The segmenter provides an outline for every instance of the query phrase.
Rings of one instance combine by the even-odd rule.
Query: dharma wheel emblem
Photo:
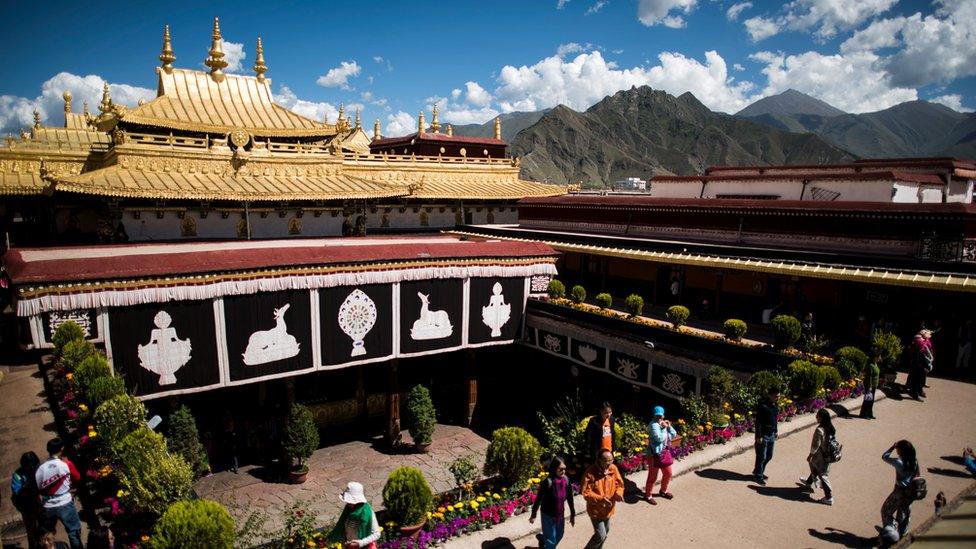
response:
[[[236,148],[242,148],[247,145],[251,138],[248,132],[243,129],[238,128],[232,131],[229,135],[229,140],[232,145]]]

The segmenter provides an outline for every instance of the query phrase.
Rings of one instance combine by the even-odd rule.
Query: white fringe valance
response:
[[[17,315],[23,317],[35,316],[46,312],[131,306],[149,303],[201,300],[231,295],[245,295],[263,292],[324,288],[434,279],[471,278],[478,277],[527,277],[537,275],[556,275],[557,271],[553,262],[541,262],[524,265],[495,265],[439,266],[377,271],[295,275],[215,282],[210,284],[165,286],[127,289],[99,290],[67,294],[55,294],[17,300]]]

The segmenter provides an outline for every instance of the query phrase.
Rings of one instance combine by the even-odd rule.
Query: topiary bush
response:
[[[570,292],[570,296],[573,302],[578,304],[584,302],[586,298],[587,293],[584,287],[580,285],[574,285]]]
[[[117,456],[120,444],[125,436],[137,429],[146,425],[146,409],[142,402],[127,394],[123,394],[109,399],[97,407],[94,414],[94,425],[103,448],[112,456]]]
[[[767,370],[761,370],[751,375],[746,385],[752,388],[758,398],[767,396],[772,388],[778,392],[782,392],[784,384],[781,376],[775,372]]]
[[[83,329],[76,323],[72,321],[68,321],[60,324],[52,336],[52,342],[56,356],[62,356],[63,351],[67,343],[78,340],[84,340],[85,336]]]
[[[541,465],[540,460],[543,450],[540,444],[531,434],[519,427],[504,427],[494,431],[487,451],[484,471],[486,475],[500,475],[510,484],[517,489],[524,487],[528,479],[537,474]]]
[[[416,385],[408,392],[406,404],[408,414],[410,435],[416,445],[430,445],[436,426],[436,411],[428,389],[422,385]]]
[[[789,315],[778,315],[772,319],[771,326],[774,333],[775,343],[776,347],[782,349],[793,347],[801,335],[801,325],[798,319]]]
[[[816,396],[819,390],[823,387],[826,374],[820,366],[815,365],[808,361],[804,360],[795,360],[789,364],[788,368],[789,374],[789,388],[791,396],[798,400],[807,400]]]
[[[824,375],[823,388],[829,391],[833,391],[839,387],[843,381],[842,377],[837,368],[829,365],[824,365],[820,367]]]
[[[727,319],[723,324],[725,337],[733,341],[740,341],[747,332],[747,323],[739,319]]]
[[[564,298],[566,294],[566,289],[564,284],[560,280],[554,279],[549,282],[547,290],[549,297],[553,299]]]
[[[642,314],[645,303],[642,297],[636,294],[630,294],[625,301],[625,306],[628,313],[632,316],[638,316]]]
[[[207,500],[191,500],[189,501],[179,501],[170,505],[157,523],[148,544],[151,549],[180,549],[188,547],[223,549],[232,549],[236,541],[234,520],[226,509],[219,503]]]
[[[106,357],[101,352],[94,352],[86,357],[77,367],[74,372],[74,379],[83,394],[87,394],[93,382],[99,378],[111,376],[111,370]]]
[[[899,338],[895,335],[889,332],[881,331],[874,331],[872,334],[871,351],[876,356],[881,356],[881,366],[885,369],[889,370],[894,369],[898,366],[903,350],[903,346]]]
[[[868,361],[870,357],[858,348],[853,346],[847,346],[839,349],[836,353],[834,359],[834,365],[844,380],[849,380],[860,375]]]
[[[705,380],[705,398],[709,405],[713,407],[721,408],[724,403],[729,402],[730,397],[736,390],[740,382],[729,370],[718,366],[714,366],[709,370]]]
[[[200,440],[198,431],[193,414],[187,406],[183,405],[169,416],[167,430],[167,440],[170,451],[183,457],[193,472],[196,479],[210,471],[208,456]]]
[[[119,444],[118,460],[120,464],[119,471],[119,482],[122,492],[122,501],[127,508],[140,512],[161,515],[173,503],[184,499],[189,495],[192,482],[192,473],[189,466],[182,457],[169,453],[162,436],[146,427],[141,427],[127,435]]]
[[[414,467],[403,466],[394,470],[389,476],[383,489],[383,503],[391,519],[402,525],[412,525],[420,523],[430,509],[433,499],[432,492],[422,472]]]
[[[690,311],[687,307],[680,305],[673,305],[667,309],[666,316],[673,326],[676,329],[685,324],[690,316]]]
[[[312,415],[308,408],[300,404],[293,404],[290,410],[288,421],[284,434],[283,443],[283,451],[297,467],[295,472],[307,472],[307,468],[304,464],[305,459],[309,458],[319,446],[319,434]]]
[[[612,296],[608,293],[604,292],[596,295],[595,299],[595,303],[602,309],[609,309],[612,304]]]
[[[67,342],[62,349],[61,362],[68,371],[73,372],[89,356],[96,353],[96,349],[92,343],[83,339],[78,339]]]
[[[110,399],[126,393],[123,379],[118,377],[110,376],[102,376],[93,380],[86,391],[86,397],[90,405],[91,409],[97,409],[101,404]]]

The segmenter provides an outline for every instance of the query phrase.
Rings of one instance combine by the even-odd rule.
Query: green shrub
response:
[[[774,335],[776,347],[782,349],[793,347],[801,335],[801,325],[798,319],[789,315],[778,315],[772,319],[771,324]]]
[[[898,366],[903,350],[903,346],[899,338],[895,335],[889,332],[881,331],[874,331],[872,334],[871,351],[876,356],[881,356],[881,366],[885,369],[894,369]]]
[[[749,387],[753,390],[757,398],[765,397],[772,388],[778,392],[782,392],[784,387],[783,381],[780,375],[775,372],[767,370],[762,370],[752,374],[747,383]]]
[[[402,525],[412,525],[420,523],[430,509],[433,499],[431,490],[422,472],[414,467],[403,466],[394,470],[389,476],[383,489],[383,503],[391,519]]]
[[[714,365],[709,371],[705,380],[705,397],[708,404],[713,407],[721,408],[724,403],[728,402],[731,395],[736,391],[737,387],[740,383],[736,377],[728,370]]]
[[[517,489],[525,486],[527,480],[539,472],[540,460],[543,451],[541,445],[531,434],[519,427],[504,427],[494,431],[487,451],[484,471],[486,475],[500,475],[509,483]]]
[[[126,392],[123,379],[118,377],[110,376],[97,377],[92,381],[86,392],[86,397],[92,409],[96,409],[104,402],[117,396],[122,395]]]
[[[686,323],[690,315],[690,311],[687,307],[679,305],[673,305],[667,309],[666,316],[673,325],[674,328],[678,328]]]
[[[628,313],[632,316],[638,316],[642,314],[645,303],[642,297],[636,294],[630,294],[625,301],[625,306]]]
[[[595,303],[602,309],[609,309],[612,304],[612,296],[608,293],[600,293],[595,296]]]
[[[68,321],[60,324],[53,334],[51,343],[54,347],[55,355],[62,356],[63,351],[67,343],[78,340],[84,340],[85,337],[84,332],[78,324],[72,321]]]
[[[860,375],[863,371],[869,359],[867,355],[857,347],[847,346],[839,349],[836,353],[834,359],[834,365],[837,369],[844,380],[849,380]]]
[[[560,280],[554,279],[549,282],[547,290],[549,297],[553,299],[564,298],[566,294],[566,289],[564,284]]]
[[[620,433],[617,438],[617,446],[622,452],[635,451],[638,447],[643,448],[643,438],[647,433],[647,422],[629,414],[624,413],[616,418],[615,425],[620,428]]]
[[[823,387],[828,391],[832,391],[838,388],[843,381],[842,377],[837,368],[829,365],[824,365],[820,367],[824,375]]]
[[[185,547],[192,547],[220,549],[232,549],[236,541],[234,520],[225,508],[217,502],[206,500],[192,500],[188,501],[179,501],[170,505],[155,526],[154,534],[150,537],[149,548],[154,549],[181,549]]]
[[[95,352],[86,357],[76,368],[74,374],[74,378],[77,385],[81,390],[83,394],[87,394],[93,382],[99,378],[112,376],[111,370],[106,357],[101,352]]]
[[[583,443],[583,431],[578,429],[579,423],[584,419],[586,412],[578,392],[560,400],[553,406],[552,413],[547,416],[540,411],[536,413],[542,427],[541,432],[546,442],[546,452],[553,455],[559,455],[569,459],[584,452]]]
[[[208,456],[200,440],[194,416],[188,407],[183,405],[169,416],[167,430],[167,440],[170,451],[183,457],[193,472],[196,479],[210,471]]]
[[[83,339],[68,341],[62,349],[61,360],[62,363],[68,371],[73,372],[89,356],[96,353],[94,345],[88,341]]]
[[[689,428],[695,428],[709,420],[709,409],[705,399],[701,395],[693,394],[693,395],[679,399],[684,413],[684,418]]]
[[[94,414],[94,424],[103,448],[112,456],[117,456],[120,444],[125,436],[137,429],[146,425],[146,409],[142,402],[127,394],[113,397],[99,405]]]
[[[576,285],[571,288],[570,295],[572,301],[578,304],[584,302],[586,298],[587,293],[584,287],[580,285]]]
[[[186,498],[190,492],[192,481],[192,473],[188,465],[182,457],[167,452],[165,442],[160,434],[154,432],[147,427],[141,427],[125,436],[119,446],[119,484],[123,492],[122,502],[128,509],[159,515],[165,512],[171,504]]]
[[[455,485],[459,492],[459,499],[464,500],[468,498],[472,490],[472,484],[478,480],[479,474],[478,466],[467,457],[460,457],[452,461],[448,468],[454,479]]]
[[[291,462],[296,464],[299,471],[306,470],[304,460],[310,457],[319,446],[319,434],[312,415],[308,408],[300,404],[295,404],[291,407],[283,441],[283,449],[286,455],[290,458]]]
[[[416,385],[408,392],[406,404],[409,422],[409,432],[415,444],[424,445],[430,444],[436,427],[436,411],[428,389],[422,385]]]
[[[735,386],[733,391],[728,397],[728,401],[732,407],[732,411],[745,415],[754,409],[759,399],[759,392],[753,387],[746,383],[738,382]]]
[[[734,341],[740,341],[747,332],[747,323],[739,319],[727,319],[723,324],[725,337]]]
[[[789,388],[791,396],[798,400],[806,400],[815,397],[820,389],[823,387],[826,374],[820,366],[815,365],[808,361],[804,360],[795,360],[789,364],[788,368],[789,374]]]

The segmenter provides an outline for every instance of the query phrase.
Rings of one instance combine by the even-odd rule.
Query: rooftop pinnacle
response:
[[[171,73],[173,68],[173,63],[175,62],[176,58],[172,49],[170,33],[168,25],[164,25],[163,42],[162,50],[159,58],[162,63],[161,67],[166,73]]]
[[[228,64],[224,57],[225,55],[222,50],[222,39],[219,26],[219,18],[215,17],[212,34],[212,42],[209,55],[203,63],[210,68],[210,72],[215,81],[219,82],[223,80],[224,76],[222,69],[226,68]]]
[[[268,69],[263,56],[263,46],[261,37],[257,37],[256,54],[256,60],[253,69],[257,76],[257,81],[263,83],[266,79],[264,75]]]

